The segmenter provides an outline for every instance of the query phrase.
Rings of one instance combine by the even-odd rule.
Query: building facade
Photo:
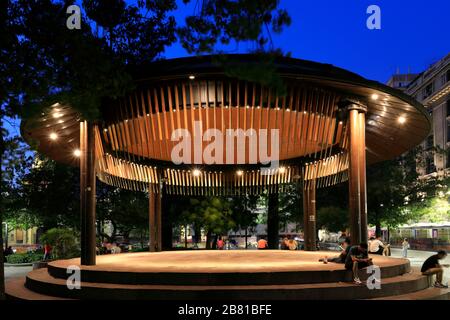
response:
[[[433,176],[438,178],[450,175],[450,58],[450,53],[420,74],[397,74],[392,76],[387,83],[390,86],[398,89],[413,97],[424,105],[432,118],[432,129],[429,135],[421,145],[421,152],[418,156],[416,169],[422,180]],[[390,242],[394,245],[400,245],[404,238],[409,238],[412,249],[433,250],[450,248],[450,222],[444,221],[433,223],[426,221],[402,226],[390,232]]]
[[[433,127],[431,133],[422,144],[423,156],[424,161],[417,167],[418,172],[424,177],[430,174],[442,175],[447,174],[450,168],[450,156],[447,150],[450,145],[450,53],[443,58],[418,75],[410,74],[397,74],[392,76],[387,83],[390,86],[401,90],[413,97],[424,105],[432,117],[433,121]]]

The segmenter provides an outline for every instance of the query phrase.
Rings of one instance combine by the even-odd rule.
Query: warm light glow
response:
[[[280,167],[278,170],[280,171],[278,172],[282,174],[285,173],[286,169],[285,167]]]
[[[62,114],[57,112],[53,114],[53,116],[54,118],[58,118],[62,116]]]
[[[196,79],[195,78],[195,76],[193,75],[189,75],[189,79],[192,80]]]
[[[75,149],[73,153],[75,157],[80,157],[81,155],[81,151],[79,149]]]
[[[58,138],[57,134],[53,132],[53,133],[50,134],[49,137],[51,140],[56,140]]]
[[[196,169],[194,169],[192,173],[193,175],[193,176],[197,177],[200,176],[201,172],[200,170]]]
[[[243,175],[243,171],[241,170],[239,170],[235,173],[239,176],[242,176]]]
[[[372,94],[371,97],[372,100],[377,100],[379,98],[378,94]]]
[[[398,119],[398,121],[400,124],[404,124],[406,122],[406,118],[402,116],[401,115]]]

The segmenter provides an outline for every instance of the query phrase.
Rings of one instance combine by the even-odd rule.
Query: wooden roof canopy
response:
[[[214,56],[181,58],[150,63],[135,72],[136,89],[123,98],[105,103],[102,109],[102,117],[95,128],[97,177],[103,182],[123,188],[145,191],[150,186],[158,190],[161,182],[165,183],[168,192],[180,194],[232,194],[282,191],[285,185],[295,181],[309,181],[316,178],[318,188],[347,180],[348,154],[347,118],[338,105],[341,100],[349,97],[360,101],[367,106],[366,123],[366,140],[367,162],[372,163],[396,157],[422,142],[430,132],[431,119],[421,104],[399,91],[331,65],[284,57],[275,59],[274,66],[285,84],[286,95],[278,96],[275,90],[256,82],[231,77],[228,68],[237,68],[242,65],[258,67],[261,63],[257,55],[227,55],[227,64],[217,64]],[[279,129],[279,148],[280,167],[268,175],[261,173],[261,160],[252,158],[250,149],[259,154],[259,144],[249,136],[244,146],[236,142],[232,148],[223,147],[223,163],[205,163],[204,159],[195,159],[192,152],[190,164],[173,164],[170,153],[177,142],[171,141],[171,134],[176,129],[188,129],[194,142],[195,136],[195,121],[201,121],[201,133],[210,128],[220,130],[225,142],[227,129],[254,129],[257,133],[264,129]],[[73,165],[79,165],[75,152],[79,146],[80,115],[68,105],[54,104],[37,120],[23,122],[22,129],[25,140],[38,140],[38,150],[52,159]],[[226,163],[226,153],[234,155],[233,164]],[[211,142],[204,141],[200,143],[203,151]]]

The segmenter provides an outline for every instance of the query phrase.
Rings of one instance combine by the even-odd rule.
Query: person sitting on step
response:
[[[422,266],[421,271],[423,275],[427,275],[427,276],[431,275],[436,275],[436,280],[434,286],[434,287],[441,288],[448,288],[448,286],[443,284],[442,285],[443,275],[443,267],[447,267],[450,265],[443,265],[439,264],[439,260],[440,260],[444,259],[447,255],[446,251],[442,250],[438,250],[437,254],[431,256],[427,259],[425,261]]]
[[[347,255],[351,247],[350,242],[351,244],[350,238],[345,238],[345,239],[340,247],[342,251],[341,252],[339,256],[336,256],[332,258],[328,258],[326,255],[324,258],[319,259],[319,262],[323,262],[325,264],[329,263],[327,262],[340,263],[345,263]]]
[[[355,284],[360,284],[362,283],[359,277],[359,270],[367,267],[373,264],[371,258],[368,258],[368,247],[367,243],[361,243],[357,246],[352,246],[349,251],[348,255],[346,256],[345,267],[348,270],[352,270],[353,280]]]

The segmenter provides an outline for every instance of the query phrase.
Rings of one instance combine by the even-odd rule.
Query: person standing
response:
[[[402,243],[402,256],[405,258],[407,258],[408,249],[410,248],[410,245],[407,239],[406,237]]]
[[[444,259],[447,255],[446,251],[442,250],[440,250],[436,254],[431,256],[426,260],[425,261],[422,266],[421,271],[423,275],[436,275],[436,280],[434,286],[434,287],[439,288],[448,288],[448,286],[443,284],[442,285],[443,275],[443,267],[447,267],[450,265],[440,265],[438,261]]]
[[[50,260],[51,258],[52,252],[52,248],[50,244],[48,243],[47,242],[44,246],[44,261]]]
[[[219,250],[223,250],[224,248],[225,243],[224,242],[222,238],[223,237],[219,237],[218,241],[217,242],[217,249]]]

